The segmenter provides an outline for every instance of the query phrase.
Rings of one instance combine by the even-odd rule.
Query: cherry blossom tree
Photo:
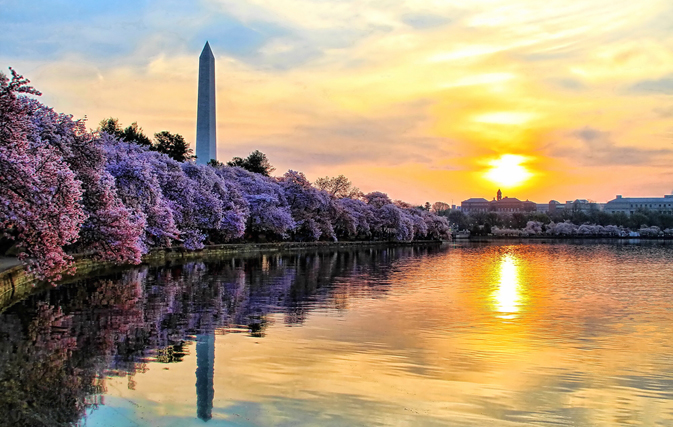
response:
[[[606,235],[611,236],[617,236],[621,237],[626,235],[628,234],[626,230],[625,231],[623,227],[621,227],[614,225],[608,225],[604,226],[604,231]]]
[[[569,221],[558,223],[551,222],[549,225],[548,223],[546,232],[547,234],[568,236],[576,234],[578,229],[578,226],[574,224]]]
[[[199,207],[197,203],[197,189],[191,179],[185,174],[180,163],[165,155],[154,152],[144,152],[145,160],[149,163],[151,172],[156,178],[165,199],[173,214],[174,220],[178,229],[178,238],[187,249],[202,249],[207,235],[202,229],[209,228],[209,222],[204,220],[204,216],[199,214]]]
[[[373,217],[374,213],[372,208],[363,201],[356,199],[346,198],[336,199],[334,204],[336,208],[336,216],[334,222],[334,229],[340,239],[350,239],[357,238],[366,239],[371,236],[371,230],[370,223],[374,222]]]
[[[145,223],[141,216],[133,214],[123,203],[116,192],[114,178],[105,168],[106,158],[102,142],[92,134],[86,131],[84,120],[73,120],[71,115],[59,114],[47,107],[33,100],[31,118],[42,141],[57,149],[81,183],[83,192],[81,203],[87,218],[81,227],[78,242],[73,246],[75,250],[91,253],[95,258],[108,261],[139,263],[142,252],[141,240]]]
[[[179,234],[175,221],[171,205],[164,196],[156,176],[152,172],[151,164],[147,156],[149,150],[136,144],[124,142],[109,134],[102,132],[101,137],[106,154],[106,170],[115,178],[116,190],[121,199],[134,216],[145,221],[144,232],[141,243],[143,252],[147,252],[152,247],[170,247],[173,240],[177,238]]]
[[[638,231],[641,236],[648,237],[658,237],[664,234],[659,227],[655,226],[650,226],[652,227],[641,227]]]
[[[429,209],[422,209],[414,207],[407,203],[400,201],[396,201],[395,205],[401,209],[404,216],[411,222],[413,235],[412,238],[421,239],[426,238],[428,231],[428,225],[425,218],[433,214],[429,213]]]
[[[505,228],[500,228],[496,226],[491,227],[491,232],[494,236],[498,236],[517,237],[521,236],[525,233],[523,231],[519,229]]]
[[[260,174],[250,172],[242,168],[219,166],[214,168],[216,174],[226,181],[235,182],[249,206],[249,215],[247,225],[247,233],[253,236],[266,235],[274,235],[283,239],[289,237],[289,232],[294,229],[296,225],[282,187],[275,179],[266,177]]]
[[[278,179],[290,207],[293,218],[297,225],[292,234],[295,240],[330,240],[337,239],[331,222],[336,214],[329,195],[325,192],[315,189],[301,172],[290,170]]]
[[[527,234],[530,235],[538,235],[542,233],[542,223],[538,221],[528,221],[526,226],[523,231]]]
[[[363,197],[367,204],[372,206],[375,208],[380,208],[387,204],[392,204],[392,200],[385,193],[379,192],[372,192],[364,195]]]
[[[414,239],[414,223],[410,216],[405,212],[405,208],[412,206],[404,203],[402,208],[394,204],[391,200],[385,193],[377,192],[372,192],[363,196],[368,205],[372,207],[373,213],[372,230],[376,236],[381,239],[388,240],[408,241]]]
[[[427,226],[428,231],[425,237],[428,239],[437,240],[451,240],[451,227],[447,218],[438,215],[433,213],[429,213],[431,214],[424,215]]]
[[[244,235],[246,223],[249,213],[248,204],[237,187],[236,182],[224,180],[216,174],[213,167],[205,165],[198,165],[193,162],[186,162],[181,164],[182,169],[190,180],[195,191],[195,199],[197,220],[202,224],[201,229],[207,232],[213,241],[226,242],[239,238]]]
[[[79,229],[86,217],[80,202],[83,192],[80,183],[57,149],[42,139],[35,124],[31,119],[36,104],[29,101],[25,95],[41,95],[38,91],[28,85],[29,81],[11,69],[12,80],[0,72],[0,189],[0,229],[4,237],[14,239],[21,251],[19,256],[39,278],[59,279],[62,271],[71,271],[72,257],[66,254],[63,247],[74,242],[78,236]]]

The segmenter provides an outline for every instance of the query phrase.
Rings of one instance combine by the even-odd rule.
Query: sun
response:
[[[522,164],[530,159],[524,156],[511,154],[505,154],[499,158],[488,162],[491,167],[485,174],[485,178],[503,187],[508,188],[520,186],[534,175]]]

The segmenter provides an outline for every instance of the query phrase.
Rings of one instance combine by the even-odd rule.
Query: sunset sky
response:
[[[110,115],[126,126],[136,120],[148,135],[163,130],[180,133],[192,144],[195,140],[197,70],[200,51],[208,39],[216,58],[218,160],[225,161],[258,149],[267,154],[278,175],[290,169],[303,171],[309,179],[344,174],[364,191],[382,190],[394,198],[416,203],[442,201],[457,204],[468,197],[492,198],[500,187],[505,195],[542,202],[583,198],[604,202],[616,196],[662,196],[673,191],[673,2],[666,0],[621,1],[607,0],[534,0],[414,1],[285,0],[121,1],[113,2],[0,0],[0,71],[7,73],[10,65],[44,93],[42,101],[58,111],[89,119],[89,128]]]

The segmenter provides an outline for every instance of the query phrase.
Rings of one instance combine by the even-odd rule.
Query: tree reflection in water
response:
[[[35,295],[5,310],[0,316],[0,415],[0,425],[25,426],[61,426],[79,424],[88,409],[104,403],[105,378],[109,376],[128,377],[128,388],[134,388],[134,375],[146,371],[146,362],[177,363],[185,356],[185,345],[197,339],[197,363],[198,417],[209,420],[212,408],[213,346],[215,333],[247,330],[251,336],[263,337],[272,313],[284,313],[287,324],[302,324],[310,310],[317,308],[347,309],[350,296],[382,295],[387,291],[386,279],[396,258],[434,253],[438,248],[398,247],[394,248],[265,255],[225,259],[212,263],[196,262],[158,267],[138,267],[110,277],[82,281]],[[361,278],[376,275],[376,286]]]

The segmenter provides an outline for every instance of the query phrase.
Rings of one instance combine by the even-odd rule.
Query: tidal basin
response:
[[[435,247],[362,248],[339,251],[307,251],[224,258],[216,262],[130,268],[109,276],[92,278],[46,290],[3,310],[0,319],[0,425],[175,426],[255,426],[479,426],[556,425],[581,426],[673,425],[673,246],[670,242],[577,242],[454,244]]]

